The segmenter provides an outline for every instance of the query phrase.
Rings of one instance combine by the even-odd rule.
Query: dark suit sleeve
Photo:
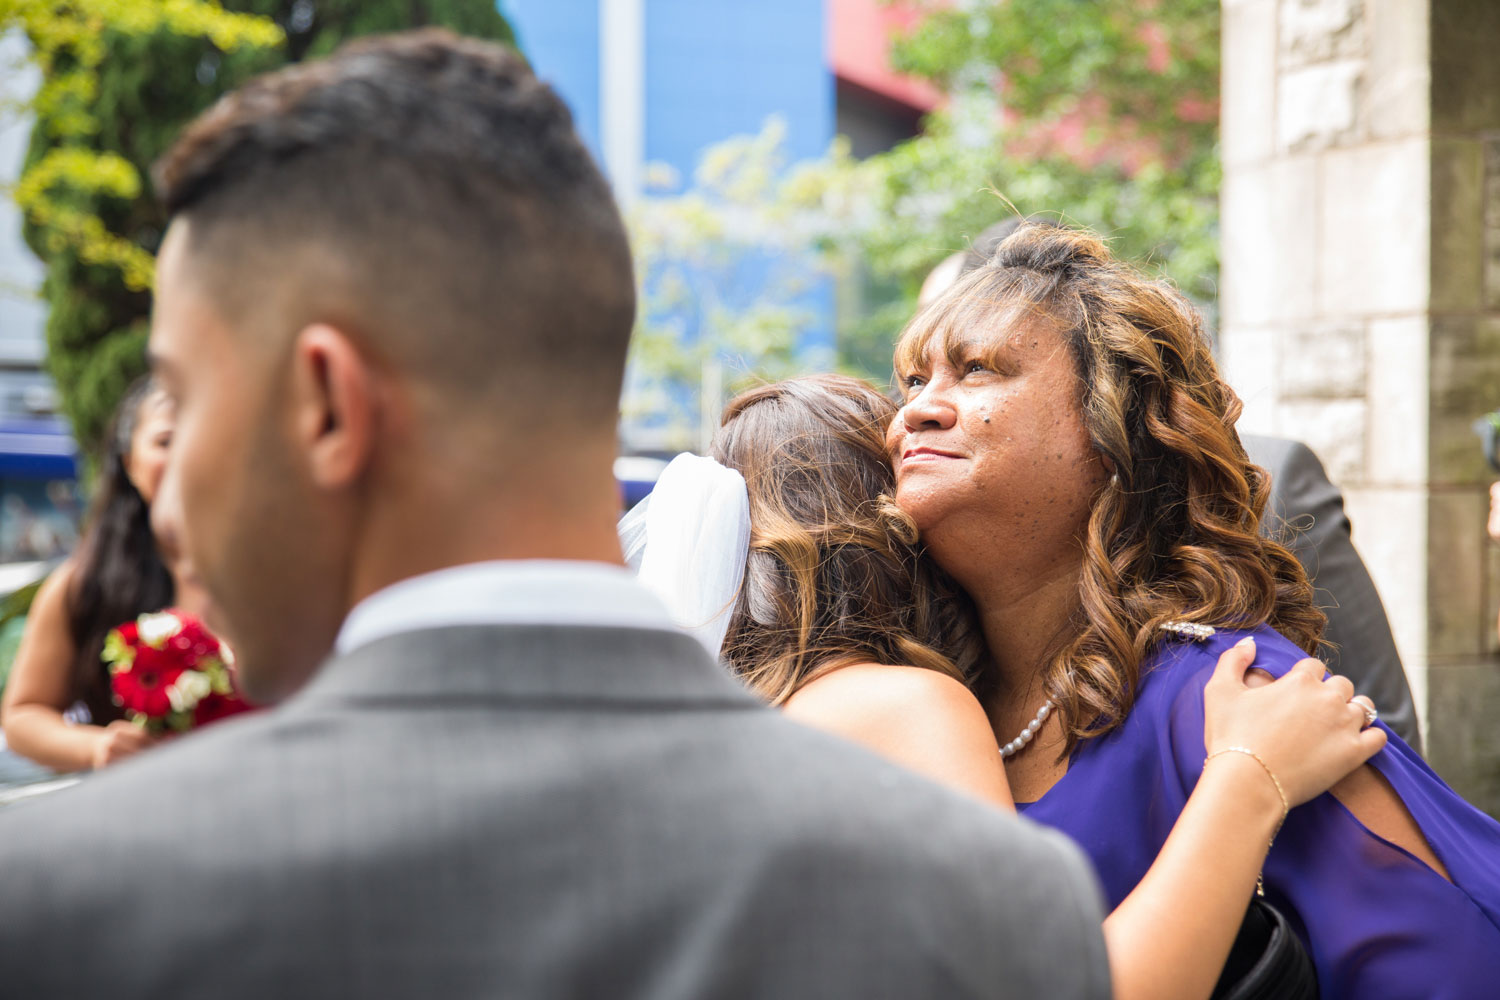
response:
[[[1045,995],[1057,998],[1108,998],[1114,996],[1102,924],[1106,914],[1103,895],[1091,865],[1077,845],[1056,831],[1033,827],[1043,841],[1035,849],[1038,856],[1032,864],[1031,895],[1014,889],[1005,901],[1012,912],[1019,898],[1028,914],[1013,935],[1019,948],[1030,950],[1039,958],[1049,985],[1029,995]],[[1049,871],[1051,884],[1035,877]],[[1019,857],[1013,853],[1006,861],[1013,866]]]
[[[1315,599],[1328,615],[1324,654],[1331,669],[1352,679],[1358,691],[1372,698],[1385,722],[1416,750],[1421,750],[1413,700],[1383,605],[1368,571],[1353,544],[1340,490],[1330,481],[1315,453],[1297,441],[1247,440],[1252,459],[1272,473],[1272,512],[1268,527],[1289,544],[1315,585]]]
[[[1102,893],[1084,852],[1063,834],[933,785],[889,763],[866,758],[860,767],[846,748],[828,746],[828,775],[841,781],[809,801],[801,789],[780,810],[779,817],[818,816],[818,832],[810,838],[803,820],[775,825],[792,839],[778,838],[770,857],[746,869],[747,880],[733,889],[735,918],[718,922],[727,945],[707,950],[742,957],[743,961],[720,966],[691,996],[847,997],[865,1000],[1047,998],[1054,1000],[1108,1000],[1112,992],[1103,930]],[[832,823],[821,801],[834,804]],[[867,780],[873,766],[878,782]]]
[[[1107,1000],[1113,993],[1102,924],[1105,916],[1102,893],[1091,865],[1077,845],[1060,833],[1015,817],[996,817],[1002,821],[975,828],[975,836],[957,836],[943,845],[947,863],[933,866],[919,884],[893,896],[890,903],[903,909],[898,919],[910,922],[900,936],[906,956],[923,964],[921,953],[942,951],[944,973],[901,993],[906,996],[987,997],[1048,997],[1054,1000]],[[876,983],[844,992],[846,996],[877,996]],[[947,832],[958,833],[964,818],[952,814]],[[927,942],[914,950],[912,942]]]

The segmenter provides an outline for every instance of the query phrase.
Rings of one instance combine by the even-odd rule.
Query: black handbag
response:
[[[1317,975],[1310,956],[1284,915],[1261,896],[1254,896],[1212,996],[1212,1000],[1316,1000],[1318,993]]]

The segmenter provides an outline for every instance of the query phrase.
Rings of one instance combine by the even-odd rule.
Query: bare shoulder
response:
[[[833,714],[880,724],[899,718],[910,718],[913,713],[937,715],[951,721],[985,719],[983,708],[971,692],[956,679],[932,670],[910,666],[896,666],[867,663],[840,668],[817,678],[796,692],[783,708],[790,717]]]
[[[1367,829],[1386,840],[1399,846],[1420,859],[1441,876],[1451,881],[1450,874],[1430,846],[1417,822],[1386,778],[1370,764],[1364,764],[1334,786],[1330,793]]]
[[[42,582],[33,600],[33,613],[60,613],[66,611],[68,597],[78,567],[74,559],[69,558],[57,566]]]
[[[937,782],[1009,808],[1012,803],[995,737],[982,705],[960,681],[934,671],[910,666],[858,664],[833,671],[804,686],[782,707],[789,718],[858,743]]]
[[[35,703],[60,711],[73,701],[71,682],[71,664],[77,652],[70,628],[69,599],[77,565],[70,559],[54,570],[37,591],[26,617],[26,622],[5,689],[3,704],[6,715],[20,705]]]

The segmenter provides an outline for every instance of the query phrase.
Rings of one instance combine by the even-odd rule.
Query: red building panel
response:
[[[920,113],[930,111],[944,101],[942,92],[925,81],[895,73],[889,67],[890,38],[893,34],[909,28],[919,15],[910,7],[873,0],[827,0],[829,64],[839,83],[856,87],[875,97],[893,102]]]

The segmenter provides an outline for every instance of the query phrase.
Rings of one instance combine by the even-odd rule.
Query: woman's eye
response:
[[[966,362],[963,367],[964,374],[973,374],[988,371],[988,367],[984,362],[975,360]]]
[[[909,375],[901,377],[901,383],[908,393],[917,391],[925,384],[926,380],[924,376],[918,375]]]

